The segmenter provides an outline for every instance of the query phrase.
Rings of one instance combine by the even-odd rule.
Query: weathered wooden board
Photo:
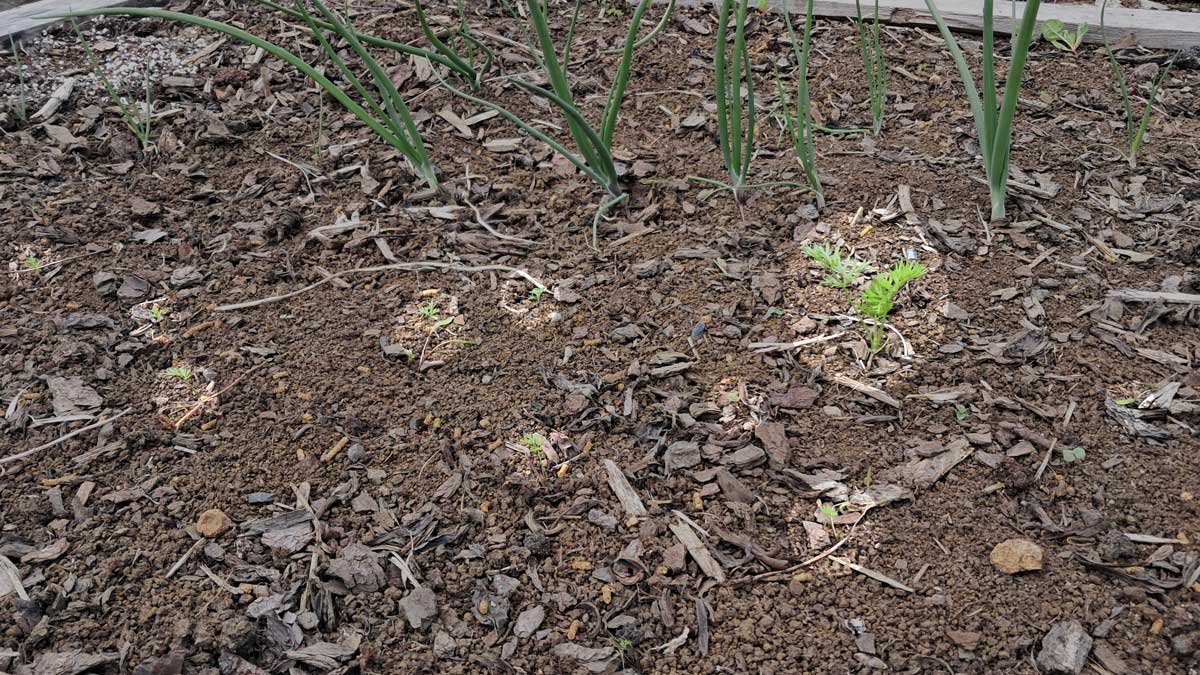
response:
[[[39,0],[0,13],[0,40],[6,43],[10,36],[18,37],[63,21],[52,17],[57,14],[119,6],[152,6],[165,4],[165,0]]]
[[[1119,8],[1114,1],[1104,17],[1110,41],[1115,42],[1130,34],[1135,42],[1145,47],[1174,49],[1200,45],[1200,12],[1132,9]],[[1039,12],[1039,23],[1049,19],[1058,19],[1072,29],[1084,22],[1090,26],[1085,42],[1100,42],[1099,6],[1084,4],[1063,4],[1042,2]],[[924,0],[879,0],[880,20],[892,24],[931,26],[935,25]],[[935,0],[937,8],[951,29],[978,32],[982,29],[982,0]],[[1011,34],[1015,23],[1019,23],[1025,6],[1024,2],[1012,3],[1006,0],[996,0],[994,7],[995,29],[998,33]],[[824,17],[856,17],[855,0],[814,0],[814,15]],[[804,15],[808,0],[768,0],[769,5],[776,8],[785,7],[794,15]],[[720,0],[678,0],[682,6],[716,5]],[[874,0],[862,0],[864,14],[874,11]]]

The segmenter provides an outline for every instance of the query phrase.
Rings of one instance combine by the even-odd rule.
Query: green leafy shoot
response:
[[[990,195],[992,220],[1004,220],[1006,216],[1007,181],[1011,151],[1013,119],[1016,110],[1020,86],[1036,26],[1041,0],[1028,0],[1011,46],[1011,59],[1005,81],[1002,98],[998,99],[995,78],[994,0],[983,0],[982,86],[978,89],[965,57],[933,0],[925,0],[928,9],[942,36],[962,80],[975,123]]]
[[[118,7],[73,12],[61,15],[65,17],[112,15],[162,19],[196,26],[217,32],[259,48],[299,70],[358,118],[380,138],[399,151],[409,162],[416,173],[432,187],[437,187],[436,173],[414,120],[390,77],[364,46],[357,33],[319,0],[310,0],[324,21],[314,18],[299,0],[294,0],[295,11],[309,26],[325,54],[335,65],[361,102],[294,53],[244,30],[224,23],[201,17],[161,9]],[[365,66],[376,90],[373,94],[360,78],[353,72],[325,34],[326,30],[332,31],[337,39],[343,40]]]
[[[183,381],[190,379],[192,375],[192,371],[187,366],[176,366],[168,368],[164,371],[167,376]]]
[[[21,58],[19,49],[13,37],[11,35],[9,39],[11,51],[14,59],[18,82],[17,98],[14,106],[12,110],[17,119],[22,125],[28,123],[27,92],[25,78],[24,67]]]
[[[1076,53],[1090,28],[1086,22],[1078,25],[1074,32],[1070,31],[1063,22],[1057,19],[1047,19],[1042,26],[1042,38],[1060,50]]]
[[[1086,452],[1084,448],[1076,446],[1078,447],[1068,448],[1064,447],[1061,451],[1062,460],[1068,464],[1082,462],[1086,457]]]
[[[838,536],[835,521],[840,514],[838,508],[832,504],[822,502],[818,500],[817,508],[821,518],[825,524],[829,526],[835,537]]]
[[[543,445],[543,438],[538,434],[529,433],[523,436],[520,441],[520,444],[529,450],[531,455],[543,465],[546,463],[546,454]]]
[[[528,298],[531,303],[538,304],[541,300],[547,289],[540,287],[535,287],[529,291]]]
[[[970,414],[970,409],[966,406],[962,404],[954,404],[954,415],[957,422],[963,422]]]
[[[23,259],[24,268],[31,271],[38,271],[42,266],[42,261],[36,256],[30,255]]]
[[[73,19],[71,23],[89,62],[113,103],[119,108],[123,122],[138,140],[143,151],[148,150],[152,144],[150,140],[152,119],[152,106],[149,68],[144,69],[145,93],[145,108],[140,114],[119,95],[93,51],[91,43],[79,28],[78,24]]]
[[[829,274],[821,281],[825,285],[845,290],[856,282],[869,263],[850,256],[843,258],[840,246],[832,246],[826,244],[811,244],[804,247],[803,253]]]
[[[162,307],[156,304],[152,306],[149,312],[151,318],[154,322],[158,323],[162,321],[165,315]]]
[[[882,128],[886,96],[887,68],[882,47],[878,0],[874,4],[873,22],[868,26],[862,15],[861,0],[855,0],[857,17],[856,25],[858,30],[860,50],[868,88],[873,134],[878,135]]]
[[[924,276],[928,270],[924,265],[916,262],[904,261],[896,263],[890,270],[876,275],[867,287],[861,293],[858,305],[860,312],[871,320],[868,336],[872,353],[879,353],[885,345],[885,336],[886,318],[893,308],[896,298],[903,287],[908,283]]]
[[[797,64],[797,89],[795,97],[795,113],[791,111],[777,73],[776,78],[780,100],[784,108],[783,119],[792,141],[794,149],[805,175],[808,186],[818,197],[818,203],[821,202],[822,187],[816,169],[816,158],[813,138],[815,126],[813,118],[808,82],[808,69],[812,43],[813,15],[813,0],[808,0],[802,40],[798,40],[789,13],[785,7],[783,11],[785,22]],[[751,116],[751,127],[747,142],[752,145],[753,121]],[[752,87],[750,109],[753,116]],[[747,81],[751,78],[747,62]]]
[[[418,307],[418,311],[425,319],[431,323],[435,322],[441,311],[439,305],[434,300],[430,300],[425,304]]]
[[[1107,0],[1105,0],[1101,10],[1100,21],[1101,32],[1105,51],[1115,78],[1118,90],[1121,96],[1126,118],[1126,133],[1127,157],[1130,167],[1136,167],[1136,159],[1144,140],[1145,133],[1148,129],[1157,93],[1169,74],[1180,52],[1176,52],[1152,83],[1147,102],[1140,116],[1135,115],[1128,84],[1114,52],[1108,40],[1105,28],[1105,13],[1107,9]]]

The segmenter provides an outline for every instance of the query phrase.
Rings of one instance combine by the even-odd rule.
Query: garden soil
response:
[[[637,55],[615,142],[631,197],[591,227],[602,194],[569,164],[501,118],[444,91],[425,63],[386,55],[389,71],[410,102],[442,177],[443,191],[427,190],[393,151],[286,65],[208,32],[150,21],[105,20],[101,57],[140,101],[139,47],[175,50],[177,71],[154,73],[153,150],[143,153],[64,31],[27,43],[27,80],[40,93],[76,76],[79,86],[49,119],[9,125],[0,141],[0,393],[0,671],[42,673],[482,672],[1025,673],[1076,665],[1096,673],[1193,673],[1200,667],[1199,275],[1200,70],[1182,56],[1163,87],[1136,167],[1125,159],[1124,115],[1104,53],[1089,45],[1073,55],[1036,43],[1016,115],[1008,221],[990,222],[972,121],[953,63],[935,33],[887,27],[888,115],[879,137],[870,135],[857,35],[851,23],[817,22],[811,75],[824,203],[793,184],[747,190],[742,201],[689,177],[724,179],[711,100],[713,13],[687,10]],[[781,120],[774,72],[792,90],[791,52],[780,17],[754,12],[750,27],[759,114],[754,183],[804,181]],[[830,288],[802,249],[825,242],[870,263],[868,277],[908,258],[930,269],[899,294],[884,352],[871,355],[851,289]],[[573,50],[572,85],[586,116],[600,117],[625,24],[621,13],[587,3]],[[500,9],[466,3],[504,74],[538,79],[518,24]],[[188,9],[251,28],[317,61],[311,36],[262,9],[208,2]],[[359,30],[421,43],[411,11],[356,7]],[[560,138],[558,114],[496,77],[484,91]],[[1167,54],[1122,50],[1138,108]],[[555,4],[555,35],[565,36],[568,12]],[[18,85],[11,66],[0,84],[7,96]]]

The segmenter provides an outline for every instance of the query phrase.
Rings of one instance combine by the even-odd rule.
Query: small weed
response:
[[[858,307],[863,314],[873,320],[869,335],[871,353],[879,353],[885,345],[884,334],[887,316],[891,311],[899,291],[909,282],[923,277],[929,269],[917,262],[904,261],[895,264],[892,269],[875,276],[867,288],[862,291]]]
[[[138,140],[143,151],[149,150],[152,144],[151,140],[152,108],[150,73],[149,69],[144,70],[145,108],[140,113],[135,110],[135,105],[124,100],[118,93],[92,49],[91,43],[79,28],[73,18],[71,22],[89,63],[112,101],[119,109],[123,121]]]
[[[159,305],[155,305],[151,307],[149,314],[152,320],[157,323],[161,322],[164,318],[165,315],[163,309]]]
[[[834,522],[840,513],[836,506],[818,501],[817,508],[822,518],[832,531],[835,537],[839,536]]]
[[[1089,27],[1087,23],[1083,23],[1078,26],[1075,32],[1068,30],[1062,21],[1055,19],[1047,19],[1042,26],[1042,38],[1060,50],[1076,53],[1088,31]]]
[[[540,287],[535,287],[529,291],[528,299],[531,303],[538,304],[541,300],[547,289]]]
[[[15,63],[18,80],[18,86],[17,99],[13,111],[19,122],[23,124],[28,123],[27,94],[24,73],[24,68],[20,56],[19,50],[13,37],[9,36],[10,47]]]
[[[961,404],[955,404],[954,409],[954,413],[956,421],[961,422],[965,420],[970,414],[970,409]]]
[[[770,320],[774,317],[779,316],[784,316],[785,312],[777,307],[771,306],[766,311],[765,316],[765,320]]]
[[[533,457],[537,459],[542,465],[546,465],[546,454],[543,445],[543,439],[539,434],[526,434],[520,439],[520,444],[528,449]]]
[[[25,258],[23,262],[25,269],[33,271],[39,270],[42,266],[42,262],[37,256],[30,255]]]
[[[1062,460],[1068,464],[1082,462],[1086,457],[1086,453],[1084,447],[1074,447],[1072,448],[1064,448],[1061,450]]]
[[[840,246],[831,246],[827,244],[813,244],[804,247],[803,253],[829,273],[822,281],[823,284],[844,290],[854,284],[869,264],[850,256],[843,258]]]
[[[175,366],[167,369],[163,372],[170,377],[183,381],[189,380],[192,376],[192,371],[188,368],[184,366]]]
[[[628,654],[633,648],[633,644],[631,640],[625,638],[618,640],[617,647],[620,652],[623,656]]]
[[[431,300],[425,304],[418,307],[418,312],[431,323],[435,321],[440,313],[441,308],[435,301]]]

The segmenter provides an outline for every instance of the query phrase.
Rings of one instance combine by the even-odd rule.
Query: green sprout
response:
[[[1090,26],[1086,23],[1079,24],[1074,32],[1070,31],[1063,22],[1057,19],[1047,19],[1042,26],[1042,38],[1060,50],[1076,53],[1088,31]]]
[[[152,145],[151,140],[152,108],[150,77],[149,67],[144,70],[145,108],[140,114],[136,112],[133,106],[126,103],[108,78],[98,59],[92,50],[91,43],[80,30],[77,23],[72,19],[71,23],[89,62],[105,89],[109,97],[119,109],[124,123],[138,140],[143,151],[147,150]]]
[[[24,70],[19,49],[13,37],[9,35],[10,48],[15,64],[18,80],[18,86],[17,97],[13,111],[19,122],[23,124],[28,123],[27,92]]]
[[[1062,458],[1067,464],[1081,462],[1086,458],[1086,450],[1082,447],[1075,447],[1071,448],[1062,448],[1061,453]]]
[[[803,253],[818,265],[829,273],[822,281],[822,284],[845,290],[856,282],[869,263],[850,256],[843,258],[840,246],[831,246],[827,244],[811,244],[804,247]]]
[[[23,262],[25,269],[32,271],[38,271],[42,266],[42,261],[37,257],[33,255],[30,255],[25,258]]]
[[[538,434],[529,433],[524,435],[520,440],[520,444],[529,450],[532,456],[536,458],[542,465],[546,465],[545,449],[543,445],[544,441],[542,437]]]
[[[1136,166],[1137,155],[1144,141],[1144,137],[1149,125],[1157,93],[1167,77],[1180,53],[1178,50],[1155,79],[1151,86],[1147,103],[1139,119],[1135,114],[1127,82],[1108,39],[1105,29],[1105,14],[1107,7],[1107,0],[1105,0],[1101,10],[1100,21],[1101,33],[1103,37],[1105,51],[1115,78],[1118,90],[1121,96],[1126,118],[1126,139],[1128,151],[1127,158],[1131,168]]]
[[[418,312],[430,322],[434,322],[440,313],[441,310],[439,306],[435,301],[431,299],[425,304],[418,307]]]
[[[149,312],[151,319],[157,323],[162,321],[164,317],[164,310],[157,304],[152,306]]]
[[[627,655],[629,651],[633,648],[633,644],[631,640],[626,638],[623,638],[617,641],[617,647],[622,655]]]
[[[535,304],[540,303],[542,297],[546,291],[546,289],[541,287],[535,287],[529,291],[528,298],[529,301]]]
[[[885,345],[884,332],[886,325],[886,318],[893,308],[895,300],[901,289],[909,282],[923,277],[928,271],[927,267],[917,262],[903,261],[895,264],[892,269],[876,275],[866,289],[862,291],[858,305],[859,310],[871,320],[871,327],[868,332],[872,354],[880,352]]]
[[[829,526],[835,537],[838,536],[836,528],[835,521],[839,514],[838,508],[832,504],[824,503],[818,500],[817,507],[818,511],[825,522]]]
[[[970,415],[970,411],[968,407],[961,404],[955,404],[954,409],[954,413],[956,421],[961,422],[965,420]]]
[[[163,372],[170,377],[183,381],[190,379],[192,375],[190,368],[183,366],[174,366],[167,369]]]

